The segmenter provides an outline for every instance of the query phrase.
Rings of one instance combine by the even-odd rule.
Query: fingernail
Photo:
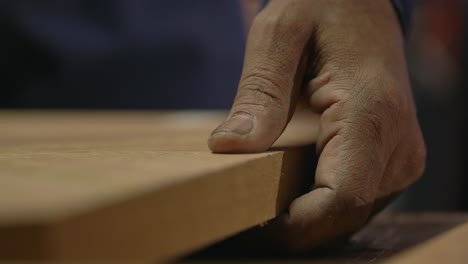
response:
[[[252,130],[254,126],[254,122],[252,118],[250,116],[243,114],[238,114],[225,121],[217,128],[213,131],[212,135],[223,132],[224,133],[233,133],[242,136],[249,134]]]

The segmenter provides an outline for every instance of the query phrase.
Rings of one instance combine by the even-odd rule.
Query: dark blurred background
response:
[[[407,54],[412,83],[420,121],[426,142],[428,152],[425,175],[401,197],[393,208],[403,210],[435,211],[442,210],[468,210],[468,186],[466,150],[467,144],[465,122],[467,118],[465,104],[467,93],[464,88],[467,74],[466,57],[467,46],[465,40],[467,34],[464,17],[467,10],[467,2],[462,0],[422,0],[416,2],[408,37],[408,45]]]
[[[2,0],[0,4],[0,65],[2,69],[0,108],[57,108],[170,109],[229,108],[234,96],[242,65],[245,36],[254,16],[261,7],[260,0],[174,1],[128,0],[71,0],[67,1],[49,0]],[[468,210],[468,180],[466,176],[467,162],[464,152],[467,146],[465,121],[467,117],[464,105],[467,95],[464,86],[467,74],[465,40],[467,33],[464,17],[468,8],[465,0],[415,0],[415,7],[407,37],[407,55],[420,119],[428,149],[427,169],[424,177],[397,200],[392,207],[396,210]]]

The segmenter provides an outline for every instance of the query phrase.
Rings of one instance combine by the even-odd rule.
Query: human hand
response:
[[[336,0],[271,0],[265,9],[256,17],[248,37],[244,66],[236,98],[229,116],[209,137],[209,146],[212,151],[225,153],[266,151],[281,134],[291,117],[300,96],[305,96],[311,109],[321,114],[316,148],[319,158],[315,174],[315,182],[310,192],[293,201],[287,213],[275,220],[274,228],[283,244],[293,250],[306,250],[354,231],[366,223],[370,215],[381,209],[392,198],[418,179],[423,173],[425,161],[425,147],[418,122],[410,88],[403,51],[403,40],[397,17],[389,0],[340,1]]]

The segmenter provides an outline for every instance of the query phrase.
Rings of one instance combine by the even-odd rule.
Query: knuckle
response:
[[[363,90],[367,91],[368,95],[362,95],[362,99],[366,99],[367,104],[366,105],[375,112],[391,121],[398,122],[407,118],[409,111],[409,101],[408,103],[409,96],[404,92],[406,91],[404,82],[393,77],[393,76],[385,67],[376,65],[378,66],[364,66],[358,75],[358,81],[363,83],[362,91]]]
[[[370,214],[373,203],[371,199],[362,194],[366,192],[363,190],[359,192],[344,192],[337,194],[338,207],[342,212],[344,218],[349,220],[349,225],[344,229],[348,229],[345,231],[351,231],[355,229],[360,227],[365,224]]]
[[[415,170],[414,174],[416,178],[417,179],[421,178],[424,173],[426,164],[426,150],[425,145],[424,147],[420,147],[419,150],[416,155],[415,160]]]
[[[416,180],[420,179],[423,175],[425,171],[426,165],[426,154],[424,154],[420,156],[420,161],[418,167],[417,165],[416,176]]]
[[[339,122],[343,120],[345,113],[346,115],[345,106],[345,101],[338,101],[329,107],[325,110],[323,112],[320,117],[320,121],[322,125],[323,126],[328,127],[337,122]]]
[[[390,80],[387,89],[384,89],[383,96],[384,100],[384,114],[389,117],[389,121],[394,121],[393,125],[398,127],[402,124],[404,120],[407,120],[410,115],[410,109],[408,99],[410,98],[403,93],[399,83],[395,81]]]
[[[262,11],[255,17],[254,21],[254,25],[260,26],[262,28],[266,31],[275,34],[287,34],[292,36],[304,30],[304,25],[299,22],[296,16],[291,15],[292,12],[294,12],[291,5],[287,5],[279,12],[268,12]]]
[[[364,107],[360,108],[359,113],[367,122],[368,126],[363,126],[362,132],[368,130],[369,126],[374,133],[375,139],[379,140],[383,143],[392,143],[395,147],[402,142],[406,144],[406,158],[403,166],[406,173],[409,177],[410,181],[415,182],[423,175],[425,169],[426,157],[426,147],[424,141],[416,116],[414,103],[409,92],[409,84],[405,83],[405,80],[399,80],[395,78],[389,73],[384,70],[379,70],[377,66],[376,69],[369,74],[363,76],[370,81],[368,81],[369,90],[370,94],[364,97],[368,99],[363,103]],[[379,86],[379,90],[374,88]]]
[[[418,136],[418,137],[415,144],[413,148],[413,151],[408,154],[409,156],[407,160],[409,164],[407,165],[408,169],[407,169],[411,176],[412,176],[413,182],[417,181],[419,179],[423,176],[425,169],[427,152],[425,143],[421,136]]]
[[[382,140],[382,136],[384,132],[383,123],[383,118],[378,114],[373,111],[369,110],[364,110],[359,113],[363,121],[360,123],[362,131],[362,133],[373,140],[373,142],[379,142]]]
[[[399,94],[392,89],[392,90],[385,95],[384,95],[383,99],[384,99],[383,103],[382,103],[380,111],[387,117],[389,121],[393,121],[394,125],[398,125],[400,122],[406,118],[406,111],[403,103],[404,101]]]
[[[320,52],[318,57],[317,66],[320,68],[324,68],[330,71],[340,73],[333,77],[338,81],[344,81],[348,80],[358,74],[359,68],[355,66],[361,64],[362,57],[348,42],[339,40],[335,40],[332,42],[317,43],[317,48]],[[318,35],[322,35],[320,32]]]
[[[267,107],[284,107],[285,103],[283,101],[283,93],[282,91],[284,86],[280,81],[275,79],[271,77],[271,74],[266,73],[262,73],[262,71],[257,71],[250,74],[243,78],[240,83],[240,88],[236,100],[238,103],[257,104]]]
[[[393,80],[385,74],[377,70],[368,70],[358,75],[356,79],[359,86],[355,85],[351,92],[352,93],[351,100],[347,117],[345,121],[357,125],[357,129],[367,137],[375,142],[379,142],[383,140],[394,139],[392,142],[397,143],[397,138],[401,137],[401,133],[405,130],[405,125],[411,115],[408,100],[409,99],[405,94],[397,82]]]
[[[383,140],[384,127],[383,126],[382,117],[373,111],[369,109],[355,109],[346,116],[342,121],[347,128],[348,134],[351,138],[355,139],[359,139],[360,141],[369,143],[370,145],[377,144],[381,144]]]

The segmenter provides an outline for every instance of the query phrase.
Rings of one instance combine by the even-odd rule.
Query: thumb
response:
[[[208,141],[209,148],[214,152],[232,153],[237,152],[257,152],[267,150],[281,134],[292,115],[302,82],[305,68],[302,62],[303,54],[309,35],[304,28],[296,25],[296,21],[290,16],[275,15],[276,10],[281,13],[281,8],[270,3],[264,11],[258,15],[253,24],[248,38],[244,66],[236,97],[228,118],[217,128],[211,134]]]

